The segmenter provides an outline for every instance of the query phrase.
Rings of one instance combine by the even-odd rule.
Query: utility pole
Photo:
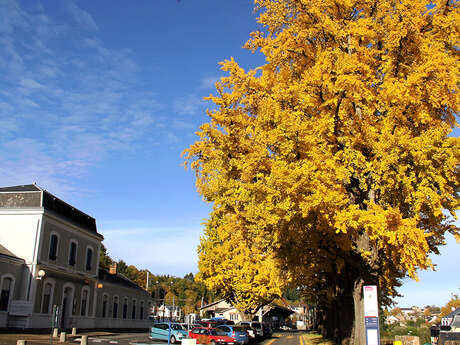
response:
[[[148,291],[149,285],[149,272],[147,269],[146,287],[147,292]]]

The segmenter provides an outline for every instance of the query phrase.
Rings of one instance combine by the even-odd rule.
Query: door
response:
[[[66,287],[64,288],[63,297],[61,311],[61,328],[65,329],[70,328],[71,322],[71,317],[70,319],[73,303],[73,289],[70,287]]]

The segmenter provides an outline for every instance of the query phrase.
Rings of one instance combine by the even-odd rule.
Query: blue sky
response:
[[[195,192],[194,175],[182,167],[181,152],[197,139],[194,133],[206,119],[204,111],[209,105],[201,99],[213,91],[213,84],[221,75],[218,62],[233,56],[245,69],[263,64],[263,56],[241,49],[252,31],[257,28],[252,0],[204,0],[70,1],[32,1],[0,0],[0,151],[0,186],[35,183],[94,217],[111,256],[150,270],[156,274],[170,274],[179,276],[196,271],[196,249],[201,233],[201,223],[211,208]],[[401,290],[407,296],[400,301],[401,305],[442,304],[449,300],[451,292],[459,292],[460,278],[450,270],[460,261],[458,246],[450,239],[442,256],[434,259],[439,265],[439,272],[422,274],[420,284],[407,283]]]

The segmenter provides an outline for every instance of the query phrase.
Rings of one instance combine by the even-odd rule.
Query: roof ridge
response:
[[[44,190],[40,187],[34,182],[35,183],[29,184],[18,185],[12,186],[0,187],[0,192],[37,192],[42,191]]]

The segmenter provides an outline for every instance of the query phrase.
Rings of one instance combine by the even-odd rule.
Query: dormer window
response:
[[[86,271],[91,271],[92,269],[92,256],[93,252],[92,248],[87,248],[86,255]]]
[[[58,240],[58,236],[56,234],[52,234],[50,238],[49,258],[49,260],[55,261],[57,257]]]
[[[75,241],[71,241],[70,243],[69,254],[69,265],[71,266],[75,266],[76,262],[77,244]]]

